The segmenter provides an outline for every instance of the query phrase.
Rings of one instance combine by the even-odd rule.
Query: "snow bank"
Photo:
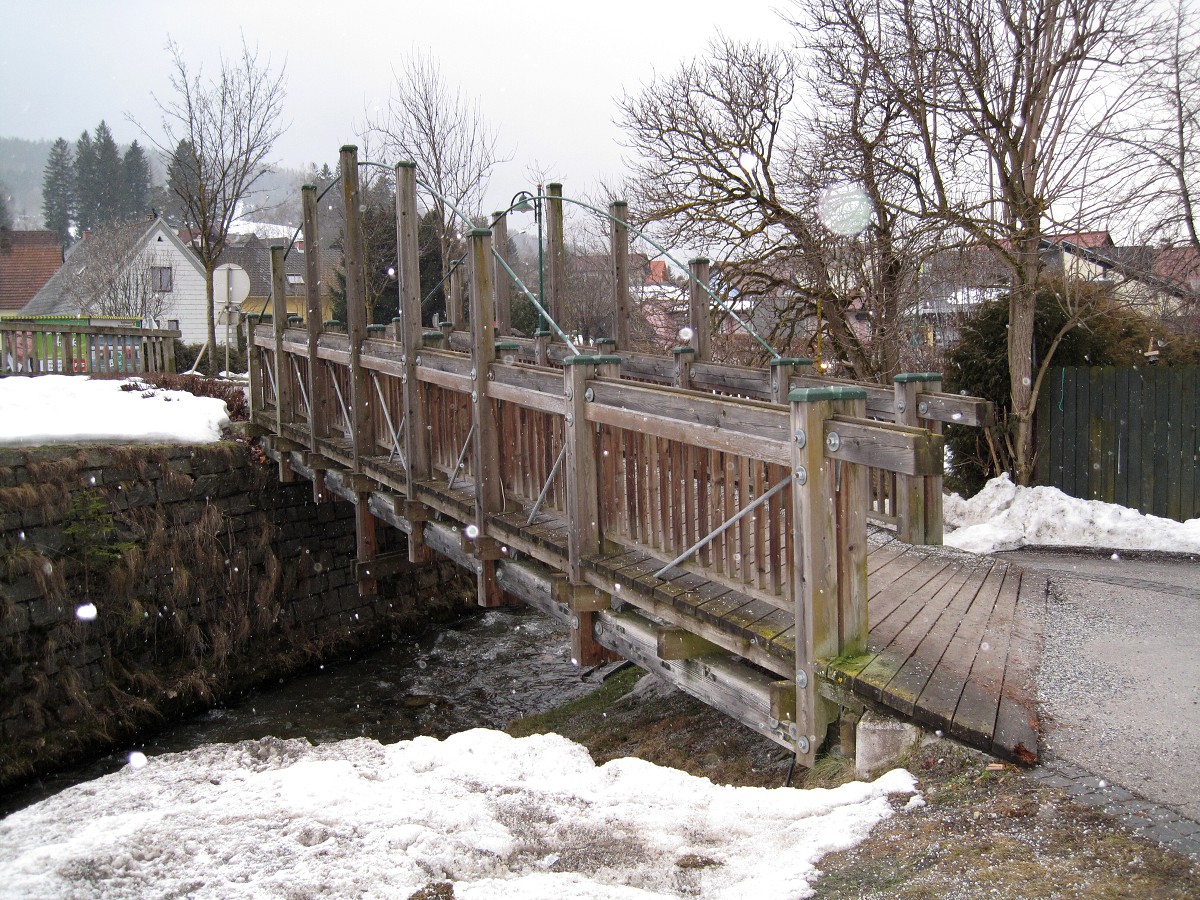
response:
[[[896,769],[872,783],[853,783],[831,790],[733,788],[631,758],[594,766],[585,748],[554,734],[518,739],[480,728],[439,741],[425,737],[388,746],[363,738],[314,747],[302,740],[262,739],[163,756],[63,792],[0,822],[0,898],[185,896],[200,898],[303,897],[405,897],[432,881],[450,880],[458,900],[677,897],[808,897],[821,855],[855,845],[892,812],[889,794],[913,794],[916,782],[909,773]]]
[[[121,386],[136,380],[96,380],[81,376],[44,375],[33,377],[9,377],[0,379],[0,446],[39,446],[52,444],[103,443],[205,443],[220,440],[222,429],[230,423],[226,405],[221,399],[197,397],[187,392],[154,389],[146,391],[124,391]]]
[[[955,493],[944,500],[944,522],[957,529],[945,535],[944,545],[975,553],[989,553],[1033,545],[1166,550],[1184,552],[1200,552],[1200,518],[1182,523],[1141,513],[1135,510],[1109,503],[1071,498],[1054,487],[1017,487],[1005,474],[991,480],[975,497],[965,501]]]

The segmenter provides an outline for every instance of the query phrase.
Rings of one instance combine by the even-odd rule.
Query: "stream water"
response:
[[[52,775],[1,798],[0,817],[37,802],[67,787],[113,772],[127,763],[129,753],[138,750],[149,756],[192,749],[201,745],[266,737],[305,738],[315,744],[365,736],[389,743],[424,735],[439,737],[476,727],[500,728],[516,717],[542,712],[593,691],[599,684],[571,664],[567,631],[543,615],[524,609],[489,610],[415,640],[394,643],[359,657],[318,668],[274,686],[265,686],[231,703],[178,724],[145,740],[84,765]]]

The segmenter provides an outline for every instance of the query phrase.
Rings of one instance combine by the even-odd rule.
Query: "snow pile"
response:
[[[0,821],[0,898],[189,896],[198,898],[305,897],[406,897],[433,881],[452,881],[457,900],[671,897],[808,897],[821,855],[853,846],[892,811],[888,795],[914,793],[915,781],[907,771],[895,770],[872,783],[853,783],[831,790],[732,788],[635,759],[618,759],[597,768],[582,746],[554,734],[519,739],[479,728],[440,741],[425,737],[386,746],[365,738],[314,747],[303,741],[274,739],[208,746],[167,756],[73,788]]]
[[[148,390],[122,390],[122,386],[137,380],[96,380],[81,376],[45,375],[34,377],[0,377],[0,420],[5,424],[0,433],[0,446],[39,446],[51,444],[104,443],[205,443],[220,440],[222,429],[230,424],[227,407],[221,399],[196,397],[190,393],[153,388]]]
[[[1200,518],[1181,523],[1113,504],[1072,498],[1053,487],[1018,487],[1004,474],[993,479],[973,498],[965,500],[955,493],[944,499],[943,514],[945,523],[958,529],[945,535],[944,545],[975,553],[991,553],[1030,545],[1163,550],[1185,552],[1200,552]]]

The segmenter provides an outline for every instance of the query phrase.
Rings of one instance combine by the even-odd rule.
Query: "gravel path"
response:
[[[1196,821],[1200,820],[1200,656],[1200,561],[1196,557],[1118,554],[1116,558],[1086,553],[1019,551],[999,555],[1050,576],[1051,588],[1046,621],[1046,645],[1038,682],[1045,730],[1043,748],[1049,759],[1066,762]]]

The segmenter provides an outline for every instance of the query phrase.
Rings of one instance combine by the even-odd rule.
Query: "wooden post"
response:
[[[941,513],[942,477],[928,477],[898,474],[896,478],[897,490],[897,535],[901,541],[912,544],[942,544]],[[903,373],[894,376],[895,396],[895,420],[898,425],[920,426],[920,394],[925,390],[941,390],[941,375],[937,373]],[[929,510],[930,501],[937,507]]]
[[[259,319],[259,315],[251,313],[245,319],[247,339],[247,365],[249,385],[250,417],[251,422],[256,422],[258,414],[263,412],[263,390],[262,353],[255,341],[255,334]],[[81,336],[86,365],[84,370],[90,372],[91,358],[87,348],[87,336]]]
[[[321,302],[320,265],[317,202],[317,189],[315,185],[303,185],[302,190],[302,202],[305,248],[306,316],[308,372],[307,389],[310,407],[309,424],[309,447],[314,454],[319,452],[320,441],[330,435],[330,425],[333,408],[329,378],[318,352],[324,317]],[[312,485],[314,500],[318,502],[330,502],[333,498],[324,486],[324,469],[314,468]]]
[[[673,348],[674,366],[673,386],[677,388],[688,389],[692,388],[692,364],[695,359],[695,349],[689,345]]]
[[[270,256],[272,299],[272,319],[274,343],[274,364],[273,369],[276,391],[276,434],[283,434],[282,424],[292,422],[292,376],[283,347],[283,337],[286,326],[286,277],[284,269],[284,255],[287,248],[279,247],[270,247]]]
[[[493,214],[492,237],[493,252],[495,257],[493,268],[494,304],[497,334],[503,339],[511,334],[511,304],[512,282],[500,259],[509,262],[507,224],[507,213],[497,212]]]
[[[869,503],[869,470],[867,466],[833,458],[830,462],[834,465],[837,511],[838,656],[856,656],[866,652],[868,632],[867,533],[867,510]],[[834,412],[860,418],[866,418],[865,390],[860,398],[849,397],[835,402]],[[826,451],[835,453],[841,442],[835,429],[826,434]]]
[[[944,496],[943,484],[944,476],[941,472],[924,478],[925,543],[929,545],[942,545],[944,538],[943,500]],[[921,425],[934,434],[943,434],[943,422],[925,418],[929,404],[918,394],[917,400],[918,416]],[[929,373],[937,376],[926,381],[922,393],[938,393],[942,391],[942,379],[939,373]]]
[[[448,287],[446,294],[446,318],[456,328],[460,330],[466,330],[466,318],[464,308],[464,274],[462,263],[458,260],[453,260],[450,264]]]
[[[699,257],[689,261],[691,277],[689,284],[689,325],[693,333],[690,343],[696,350],[696,360],[709,363],[712,359],[711,350],[711,329],[710,298],[703,286],[708,286],[710,278],[710,262],[707,258]]]
[[[631,315],[629,257],[628,208],[625,201],[617,200],[610,205],[609,213],[612,218],[610,222],[610,254],[612,259],[614,300],[613,305],[615,319],[613,335],[616,341],[616,347],[623,350],[630,350],[629,323]]]
[[[546,217],[546,234],[547,296],[544,302],[551,318],[563,331],[570,332],[564,319],[565,313],[565,248],[562,185],[556,182],[546,185],[545,213]]]
[[[567,403],[565,423],[566,456],[565,473],[568,525],[568,578],[574,584],[582,584],[582,559],[600,552],[598,488],[598,465],[595,428],[586,418],[587,394],[587,381],[594,376],[598,365],[619,365],[619,357],[596,357],[572,356],[564,359],[564,390]],[[604,658],[604,649],[594,641],[592,630],[593,612],[577,611],[572,614],[572,644],[573,662],[580,666],[595,665]]]
[[[845,401],[865,401],[865,392],[862,388],[835,387],[814,389],[797,389],[790,392],[793,467],[792,490],[794,524],[792,585],[795,604],[797,712],[797,760],[809,767],[836,713],[830,702],[816,695],[816,666],[819,660],[836,658],[840,654],[839,633],[840,604],[838,578],[837,495],[837,475],[834,461],[825,457],[824,424]],[[865,551],[865,533],[861,546]]]
[[[475,500],[477,599],[479,606],[491,607],[503,605],[503,592],[495,578],[496,561],[499,556],[495,540],[490,536],[489,516],[503,512],[504,504],[498,429],[493,403],[487,395],[490,371],[496,359],[492,277],[494,268],[491,247],[491,230],[476,228],[467,233],[471,301],[474,306],[470,317],[472,328],[472,369],[473,383],[471,395],[474,426],[473,444],[475,465],[474,478]]]
[[[372,455],[374,450],[374,438],[370,413],[370,386],[368,373],[361,365],[362,345],[367,336],[365,303],[366,291],[365,256],[361,220],[357,148],[351,145],[341,147],[340,166],[344,205],[346,212],[344,247],[346,274],[346,308],[350,374],[350,395],[349,400],[354,472],[361,473],[363,459]]]
[[[795,374],[811,370],[812,360],[803,356],[796,358],[778,358],[770,361],[772,402],[786,405],[791,390],[790,381]]]
[[[426,428],[426,416],[421,387],[416,373],[417,361],[422,345],[421,299],[418,234],[419,220],[416,198],[416,172],[414,163],[405,161],[396,166],[396,198],[398,281],[399,293],[400,342],[402,346],[402,385],[403,421],[401,435],[407,465],[406,476],[406,492],[408,499],[408,518],[412,525],[408,540],[409,558],[414,563],[428,561],[430,552],[424,543],[424,530],[422,524],[428,517],[426,508],[415,502],[417,483],[432,476],[429,438]]]
[[[539,330],[534,333],[535,345],[536,364],[540,366],[549,366],[549,345],[552,338],[552,332],[548,330]]]

